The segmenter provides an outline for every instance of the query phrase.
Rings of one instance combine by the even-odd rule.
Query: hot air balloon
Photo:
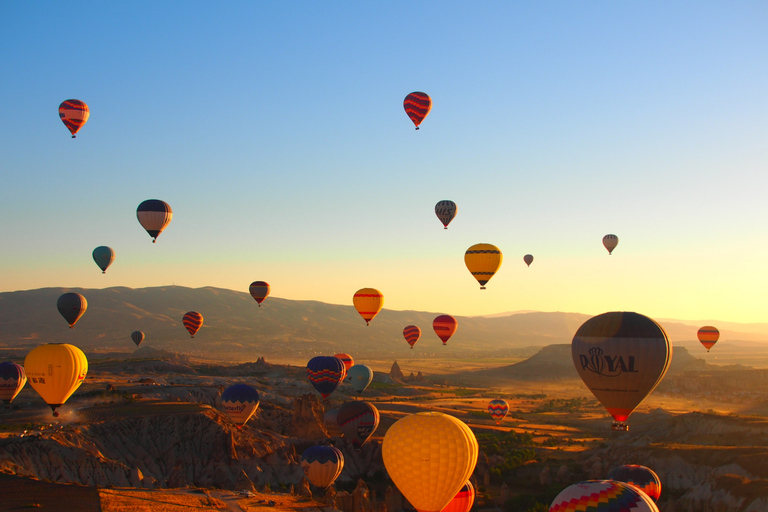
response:
[[[342,452],[338,449],[334,447],[325,445],[311,447],[304,451],[301,456],[301,465],[308,480],[314,485],[319,488],[326,488],[333,484],[337,477],[341,474],[344,464],[344,458]]]
[[[141,331],[138,331],[138,330],[131,333],[131,337],[132,341],[136,344],[137,347],[142,343],[145,338],[145,334]]]
[[[343,362],[335,356],[318,356],[311,359],[307,365],[307,372],[309,381],[321,395],[325,399],[333,392],[344,379],[346,375],[346,370]]]
[[[653,500],[643,492],[627,484],[610,480],[585,481],[569,486],[557,495],[549,508],[549,512],[601,512],[606,511],[649,512],[660,512]]]
[[[72,292],[61,294],[57,301],[57,307],[60,313],[68,323],[71,329],[76,323],[84,314],[87,308],[87,300],[80,294]]]
[[[183,317],[183,322],[184,326],[193,338],[203,324],[203,316],[199,312],[191,311],[186,313]]]
[[[369,385],[372,381],[373,377],[373,372],[371,368],[365,365],[357,364],[348,369],[347,374],[351,385],[358,395],[362,393]]]
[[[467,425],[456,418],[439,412],[425,412],[406,416],[397,421],[388,430],[382,443],[382,458],[388,474],[402,494],[420,512],[439,512],[448,505],[468,480],[476,465],[478,454],[478,444],[474,434]]]
[[[709,352],[710,350],[715,344],[719,339],[719,331],[716,327],[710,326],[705,326],[698,329],[697,336],[700,342],[707,350]]]
[[[12,362],[2,362],[0,365],[0,398],[6,404],[10,404],[27,382],[27,379],[24,368],[19,364]]]
[[[607,476],[608,479],[629,484],[640,489],[657,503],[661,492],[661,482],[657,474],[651,469],[641,465],[621,465],[610,470]]]
[[[628,430],[626,421],[631,413],[658,384],[666,373],[672,358],[672,347],[663,328],[650,318],[633,312],[609,312],[590,318],[577,331],[572,341],[572,358],[577,371],[586,385],[613,417],[615,421],[612,428],[616,430]]]
[[[415,129],[419,131],[419,126],[429,113],[432,106],[432,100],[426,93],[420,92],[413,92],[408,94],[404,100],[403,105],[406,113],[415,125]]]
[[[403,335],[409,345],[412,350],[414,345],[418,341],[421,335],[421,329],[414,325],[407,325],[403,331]]]
[[[109,247],[105,246],[99,246],[94,249],[92,253],[93,258],[97,265],[102,269],[102,273],[105,273],[107,268],[111,265],[115,257],[115,253],[113,249]]]
[[[603,243],[604,247],[608,250],[610,256],[615,248],[618,244],[618,237],[612,234],[608,234],[603,237]]]
[[[257,302],[260,308],[261,304],[270,293],[270,285],[263,281],[253,281],[249,287],[249,291],[252,296]]]
[[[344,365],[345,367],[345,371],[349,371],[350,368],[354,365],[354,361],[352,357],[348,354],[344,353],[339,353],[334,355],[334,357],[336,357],[340,359]]]
[[[338,408],[334,408],[326,411],[324,415],[323,421],[325,428],[329,435],[334,436],[341,436],[342,434],[337,421]]]
[[[31,385],[35,390],[51,408],[54,416],[58,416],[57,408],[63,405],[84,381],[88,368],[88,362],[84,353],[78,348],[69,344],[45,344],[31,350],[26,357],[24,363],[25,371]]]
[[[345,402],[339,409],[337,416],[337,422],[341,431],[347,439],[351,440],[355,449],[359,449],[365,442],[375,431],[379,424],[380,417],[377,408],[368,402],[355,400]]]
[[[366,326],[377,315],[382,308],[384,301],[383,294],[378,290],[371,288],[363,288],[354,293],[353,300],[353,304],[355,308],[366,322]]]
[[[455,216],[457,212],[457,208],[456,204],[452,201],[448,200],[441,200],[436,204],[435,208],[435,212],[440,221],[444,224],[444,229],[447,229],[448,224],[452,221]]]
[[[529,267],[531,263],[532,263],[534,258],[533,257],[531,254],[526,254],[523,259],[524,259],[524,261]]]
[[[465,483],[465,484],[447,506],[443,508],[441,512],[469,512],[473,505],[475,498],[475,490],[470,480]]]
[[[505,400],[501,399],[494,399],[489,402],[488,407],[488,411],[491,416],[495,421],[498,426],[506,415],[508,414],[509,409],[509,405]]]
[[[154,244],[158,236],[168,225],[172,219],[173,213],[171,207],[163,201],[155,199],[150,199],[142,202],[137,209],[137,216],[138,220],[142,226],[153,239]]]
[[[502,262],[502,254],[498,247],[491,244],[482,243],[471,246],[465,253],[465,263],[467,267],[472,274],[481,285],[480,289],[485,289],[485,285],[499,269]]]
[[[260,399],[259,394],[256,389],[246,384],[234,384],[223,391],[221,397],[222,405],[225,411],[240,430],[253,415],[259,407]]]
[[[72,134],[72,138],[76,138],[76,134],[88,120],[89,116],[89,108],[83,101],[75,99],[70,99],[61,103],[59,107],[59,114],[62,121]]]
[[[458,326],[458,323],[456,319],[450,315],[440,315],[433,320],[433,328],[435,332],[442,341],[444,346],[446,343],[456,331]]]

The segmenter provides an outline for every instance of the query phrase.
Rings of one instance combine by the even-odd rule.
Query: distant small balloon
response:
[[[266,299],[270,292],[270,285],[263,281],[253,281],[249,287],[249,291],[252,296],[257,302],[260,308],[261,303]]]
[[[433,329],[438,336],[442,341],[445,346],[447,342],[457,330],[458,324],[457,320],[452,315],[440,315],[433,320]]]
[[[491,416],[495,421],[498,427],[504,418],[508,413],[509,409],[509,405],[505,400],[501,399],[495,399],[490,401],[488,407],[488,411]]]
[[[339,409],[337,416],[337,421],[340,429],[343,433],[345,438],[350,439],[355,449],[359,449],[375,431],[379,424],[380,417],[377,408],[368,402],[359,400],[345,402]]]
[[[523,259],[524,259],[524,261],[529,267],[532,262],[533,262],[534,258],[531,254],[526,254]]]
[[[435,208],[435,212],[440,221],[444,224],[444,229],[447,229],[448,224],[452,221],[455,216],[457,212],[457,208],[456,204],[452,201],[448,200],[441,200],[436,204]]]
[[[338,358],[341,360],[345,367],[345,371],[347,371],[348,372],[350,368],[354,366],[354,359],[349,354],[343,353],[338,353],[333,356]]]
[[[700,342],[707,350],[708,353],[719,339],[720,332],[716,327],[710,326],[705,326],[698,329],[697,336]]]
[[[191,311],[186,313],[183,317],[183,323],[185,328],[187,329],[193,339],[203,323],[203,316],[199,312]]]
[[[168,225],[172,219],[173,213],[169,204],[163,201],[155,199],[150,199],[142,202],[137,209],[137,216],[138,220],[142,226],[153,239],[153,243],[155,243],[159,235]]]
[[[6,404],[10,404],[22,389],[27,382],[27,378],[23,366],[13,362],[2,362],[0,365],[0,398]]]
[[[141,331],[137,330],[137,331],[132,332],[131,337],[132,341],[136,344],[137,347],[143,342],[145,338],[145,334]]]
[[[604,247],[608,250],[610,256],[613,250],[615,249],[619,241],[617,236],[613,234],[608,234],[603,237],[603,243]]]
[[[254,387],[242,383],[229,386],[221,395],[222,407],[239,429],[242,428],[258,409],[260,402],[260,397],[258,392]]]
[[[382,293],[378,290],[371,288],[364,288],[357,291],[353,296],[353,304],[355,308],[366,322],[366,326],[381,310],[384,303],[384,298]]]
[[[371,368],[365,365],[357,364],[348,369],[347,375],[351,385],[359,396],[370,384],[373,378],[373,372]]]
[[[321,445],[319,446],[313,446],[305,450],[301,456],[301,466],[308,480],[314,485],[319,488],[324,489],[332,485],[341,473],[344,466],[344,458],[342,452],[333,446]]]
[[[105,246],[99,246],[94,249],[92,253],[92,257],[104,274],[110,265],[111,265],[115,258],[115,252],[112,248]]]
[[[502,262],[503,257],[499,248],[491,244],[483,243],[472,245],[465,253],[465,263],[468,269],[482,287],[479,288],[484,289],[487,282],[493,277],[500,267]]]
[[[87,309],[87,301],[83,295],[73,292],[62,294],[57,301],[57,307],[60,313],[68,323],[71,329],[75,324],[83,315]]]
[[[403,105],[406,113],[415,125],[415,129],[419,131],[419,126],[429,113],[432,107],[432,100],[428,94],[421,92],[413,92],[408,94],[404,100]]]
[[[59,115],[62,121],[71,133],[73,138],[76,138],[77,133],[87,121],[89,117],[89,108],[83,101],[75,99],[70,99],[61,103],[59,107]]]
[[[403,335],[412,350],[415,344],[419,339],[421,335],[421,330],[418,326],[412,325],[407,325],[403,331]]]

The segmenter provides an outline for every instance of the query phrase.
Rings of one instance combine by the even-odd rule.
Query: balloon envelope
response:
[[[457,208],[456,204],[452,201],[448,200],[442,200],[437,203],[435,207],[435,213],[444,226],[444,229],[447,229],[448,224],[452,221],[455,216],[457,212]]]
[[[347,375],[354,390],[359,394],[367,388],[372,381],[373,377],[373,371],[369,366],[358,364],[353,366],[347,371]]]
[[[509,405],[505,400],[501,399],[494,399],[489,402],[488,407],[488,411],[491,416],[496,422],[497,425],[499,425],[503,419],[508,413],[509,409]]]
[[[115,257],[115,253],[113,249],[109,247],[105,246],[99,246],[94,249],[92,253],[92,257],[104,274],[107,268],[111,265]]]
[[[135,343],[137,347],[142,343],[145,338],[145,334],[141,331],[136,331],[132,332],[131,337],[132,341]]]
[[[719,331],[716,327],[710,326],[705,326],[698,329],[697,336],[701,344],[706,348],[708,352],[715,344],[719,339]]]
[[[0,365],[0,398],[5,404],[10,404],[27,382],[27,378],[24,368],[19,364],[12,362],[2,362]]]
[[[475,490],[470,480],[465,483],[465,484],[451,501],[441,512],[469,512],[474,504],[475,496]]]
[[[346,371],[350,371],[348,370],[354,365],[354,361],[352,357],[348,354],[344,353],[339,353],[334,355],[334,357],[336,357],[340,359],[344,365]]]
[[[255,281],[250,284],[249,289],[250,294],[256,301],[260,305],[269,294],[270,292],[270,285],[263,281]]]
[[[25,358],[24,367],[31,386],[54,411],[54,416],[58,416],[55,410],[66,402],[82,383],[87,373],[88,363],[86,356],[79,348],[69,344],[45,344],[32,349]]]
[[[371,288],[363,288],[354,293],[353,300],[353,304],[355,308],[366,322],[366,326],[377,315],[382,308],[384,301],[383,294],[378,290]]]
[[[595,512],[614,511],[643,512],[660,512],[651,498],[641,491],[627,484],[610,480],[594,480],[581,482],[568,487],[558,494],[549,508],[549,512]]]
[[[612,234],[608,234],[603,237],[603,243],[604,247],[608,250],[610,256],[618,244],[618,237]]]
[[[572,341],[572,358],[577,371],[586,385],[617,422],[613,428],[626,429],[625,422],[631,413],[658,384],[665,374],[671,361],[672,347],[663,328],[650,318],[633,312],[609,312],[590,318],[577,331]]]
[[[346,375],[346,370],[342,361],[336,357],[332,356],[316,356],[309,361],[307,365],[307,372],[309,381],[321,395],[323,398],[327,398],[338,386],[344,379]]]
[[[187,329],[193,339],[203,323],[203,316],[199,312],[191,311],[186,313],[183,317],[183,323],[185,328]]]
[[[640,489],[653,499],[657,503],[661,492],[661,482],[657,474],[651,469],[641,465],[621,465],[610,470],[607,476],[608,479],[629,484]]]
[[[80,100],[74,99],[69,99],[61,103],[59,107],[59,115],[62,121],[72,134],[72,138],[76,138],[76,134],[88,120],[89,116],[89,109],[86,103]]]
[[[403,104],[406,113],[418,130],[421,123],[430,112],[432,105],[432,100],[426,93],[420,92],[412,92],[405,97]]]
[[[471,246],[465,253],[465,263],[468,269],[475,278],[481,285],[481,289],[485,289],[485,284],[493,277],[500,267],[503,257],[499,248],[491,244],[482,243]]]
[[[301,457],[301,465],[308,480],[317,487],[322,488],[326,488],[334,483],[334,482],[341,473],[344,465],[344,458],[342,452],[335,447],[322,445],[311,447],[304,451]]]
[[[421,329],[414,325],[407,325],[403,331],[403,335],[405,339],[412,349],[414,345],[419,339],[421,335]]]
[[[440,315],[433,320],[433,329],[445,346],[446,343],[456,331],[458,326],[458,323],[456,319],[450,315]]]
[[[467,425],[456,418],[439,412],[424,412],[403,417],[391,426],[384,437],[382,448],[382,457],[387,472],[399,490],[417,510],[425,512],[439,512],[450,503],[470,477],[476,465],[478,454],[478,444],[474,434]]]
[[[235,424],[240,428],[251,418],[258,408],[260,401],[259,394],[255,388],[246,384],[236,384],[225,389],[221,396],[222,405],[225,411]]]
[[[526,254],[523,259],[524,259],[524,261],[527,265],[528,267],[532,263],[534,259],[532,255],[530,254]]]
[[[75,324],[83,315],[87,309],[87,301],[83,295],[72,292],[61,294],[57,301],[57,309],[72,329]]]
[[[365,401],[356,400],[345,402],[339,409],[337,416],[337,421],[340,429],[346,438],[350,439],[355,448],[359,449],[362,445],[375,431],[379,424],[379,413],[375,406]]]
[[[150,199],[142,202],[137,209],[137,216],[138,220],[142,226],[153,239],[154,244],[158,236],[168,225],[172,219],[173,213],[170,205],[160,200],[154,199]]]

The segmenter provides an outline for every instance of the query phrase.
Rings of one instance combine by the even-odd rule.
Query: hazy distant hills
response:
[[[269,297],[260,308],[248,293],[209,287],[194,289],[176,286],[134,289],[121,287],[101,289],[72,289],[52,288],[0,293],[0,346],[26,348],[49,342],[73,343],[88,351],[131,352],[136,349],[130,338],[131,331],[140,330],[146,333],[146,346],[220,360],[255,360],[258,356],[278,354],[288,357],[300,357],[347,352],[366,357],[392,358],[449,352],[457,357],[494,357],[514,355],[526,348],[570,343],[575,330],[590,317],[584,314],[529,312],[489,317],[458,317],[459,329],[444,348],[432,329],[432,321],[437,315],[451,312],[431,312],[383,310],[368,327],[351,305],[336,305],[313,301],[300,301]],[[57,298],[67,290],[83,294],[88,301],[88,310],[72,330],[56,309]],[[697,327],[677,322],[662,322],[672,340],[694,342]],[[182,324],[182,316],[192,309],[204,315],[204,325],[192,340]],[[422,328],[422,337],[411,352],[402,335],[403,328],[411,323]],[[748,332],[724,331],[723,337],[751,341],[765,341],[768,336]]]

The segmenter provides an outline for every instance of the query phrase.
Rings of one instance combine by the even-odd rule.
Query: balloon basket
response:
[[[614,422],[611,427],[613,431],[628,431],[629,427],[626,423],[622,422]]]

